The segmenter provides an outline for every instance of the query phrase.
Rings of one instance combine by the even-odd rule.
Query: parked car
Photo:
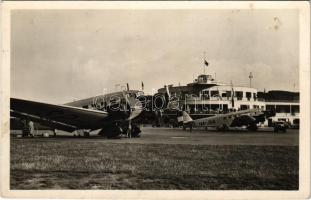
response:
[[[280,132],[278,131],[286,132],[287,128],[287,126],[286,122],[282,121],[278,121],[273,123],[274,131],[275,132]]]

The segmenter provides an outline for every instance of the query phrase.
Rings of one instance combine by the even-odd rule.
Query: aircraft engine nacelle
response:
[[[156,93],[153,97],[153,111],[157,111],[166,109],[169,103],[169,99],[167,95],[159,93]]]

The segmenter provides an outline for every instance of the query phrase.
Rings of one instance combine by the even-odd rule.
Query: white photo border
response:
[[[0,114],[1,162],[1,195],[5,197],[16,198],[88,198],[121,199],[202,199],[210,198],[219,199],[282,199],[301,199],[310,197],[310,7],[309,2],[305,1],[277,1],[273,2],[263,1],[191,1],[119,1],[103,1],[99,2],[71,1],[64,2],[60,1],[12,1],[10,2],[2,2],[1,7],[1,45],[0,98]],[[277,10],[286,9],[297,9],[299,12],[299,43],[300,45],[299,60],[300,109],[299,155],[299,190],[295,191],[241,190],[214,190],[210,191],[192,190],[120,190],[10,190],[10,129],[10,116],[10,44],[11,10],[42,10],[44,9],[57,10],[65,9],[74,10],[129,9],[227,9],[252,9],[256,10],[261,9]]]

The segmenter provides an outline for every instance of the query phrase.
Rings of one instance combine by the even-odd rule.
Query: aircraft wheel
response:
[[[28,137],[29,136],[28,132],[23,130],[22,133],[22,137]]]
[[[56,129],[53,129],[53,136],[56,137],[57,133],[56,134]]]
[[[229,129],[229,127],[225,124],[223,124],[222,130],[224,131],[228,131]]]
[[[120,139],[121,137],[122,131],[120,127],[116,126],[112,126],[110,127],[106,127],[101,130],[98,134],[99,135],[101,135],[107,137],[109,139]]]
[[[131,136],[134,137],[140,137],[141,130],[140,129],[137,125],[132,125]]]
[[[84,131],[83,134],[84,137],[90,137],[90,132],[88,131]]]

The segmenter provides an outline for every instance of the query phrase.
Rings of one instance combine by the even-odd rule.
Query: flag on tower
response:
[[[205,60],[204,59],[204,64],[207,66],[210,64]]]

